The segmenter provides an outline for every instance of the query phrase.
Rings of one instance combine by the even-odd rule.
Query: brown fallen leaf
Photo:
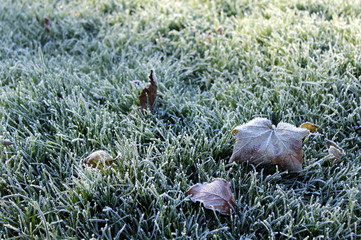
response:
[[[326,144],[328,148],[329,155],[329,159],[330,158],[337,161],[338,160],[339,160],[345,155],[345,151],[334,142],[330,140],[326,139]]]
[[[307,122],[302,124],[301,123],[300,128],[304,128],[309,130],[311,133],[318,132],[322,133],[322,128],[321,130],[320,126],[317,125],[309,122]]]
[[[8,146],[16,144],[15,143],[9,140],[5,139],[0,139],[0,144],[5,145],[3,146]]]
[[[237,140],[231,157],[229,162],[249,162],[255,165],[277,165],[285,169],[292,171],[298,171],[302,170],[303,157],[302,144],[302,139],[309,134],[309,130],[296,127],[290,124],[281,122],[277,126],[273,125],[270,120],[263,118],[256,118],[245,124],[237,126],[232,132],[236,134],[236,138]]]
[[[44,25],[44,30],[48,32],[49,30],[50,32],[51,20],[49,18],[45,18],[43,19]]]
[[[111,166],[115,159],[113,159],[110,155],[110,154],[105,151],[101,150],[97,150],[99,151],[96,151],[91,154],[83,160],[83,164],[94,168],[98,168],[101,169],[105,167]]]
[[[147,109],[148,109],[151,111],[153,110],[155,102],[157,95],[157,83],[154,72],[155,71],[151,70],[149,77],[150,82],[147,88],[143,89],[139,97],[140,105],[140,109],[143,111]]]
[[[233,194],[230,188],[230,184],[225,180],[220,178],[216,178],[210,183],[196,184],[189,188],[186,193],[187,195],[191,195],[191,200],[194,202],[202,202],[205,208],[217,211],[225,215],[229,215],[236,204]]]

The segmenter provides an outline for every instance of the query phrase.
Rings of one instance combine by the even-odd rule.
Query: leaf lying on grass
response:
[[[318,132],[322,133],[322,128],[321,130],[320,126],[317,125],[309,122],[307,122],[302,124],[301,123],[300,128],[304,128],[309,130],[311,133]]]
[[[3,146],[8,146],[16,144],[15,143],[9,140],[5,139],[0,139],[0,144],[5,145]]]
[[[276,128],[269,119],[262,118],[256,118],[245,124],[237,126],[232,132],[236,134],[237,141],[234,147],[233,153],[229,161],[230,162],[249,162],[255,165],[277,165],[291,171],[298,171],[302,170],[303,157],[302,146],[302,139],[309,134],[309,130],[303,128],[299,128],[287,123],[279,123]]]
[[[220,178],[216,178],[210,183],[197,184],[189,188],[189,189],[186,193],[187,195],[191,195],[191,200],[194,202],[202,202],[205,208],[217,211],[225,215],[229,215],[231,212],[235,204],[235,200],[230,188],[230,184],[225,180]]]
[[[151,70],[149,77],[150,82],[147,88],[143,89],[139,97],[140,105],[140,109],[143,111],[147,109],[148,109],[151,111],[153,110],[155,102],[157,95],[157,83],[155,75],[153,70]]]
[[[334,142],[330,140],[326,139],[326,144],[328,148],[329,158],[335,160],[339,160],[345,155],[345,151],[341,148]]]
[[[110,154],[105,151],[101,150],[97,150],[99,151],[96,151],[91,154],[83,160],[83,164],[86,165],[90,166],[90,167],[102,169],[102,168],[107,167],[112,165],[115,159],[113,159],[110,155]]]

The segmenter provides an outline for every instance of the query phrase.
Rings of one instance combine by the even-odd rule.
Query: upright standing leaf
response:
[[[142,111],[148,109],[151,111],[153,110],[155,102],[157,95],[157,83],[154,72],[155,71],[151,70],[149,77],[150,82],[147,88],[143,89],[139,97],[140,105],[140,107]]]
[[[49,30],[50,32],[51,20],[49,18],[45,18],[43,19],[44,23],[44,30],[48,32]]]
[[[233,153],[229,162],[249,162],[255,165],[278,165],[290,171],[298,171],[302,170],[303,157],[302,146],[302,139],[309,134],[309,130],[302,128],[298,128],[293,125],[286,123],[280,123],[276,126],[272,125],[270,120],[263,118],[256,118],[245,124],[236,127],[232,132],[236,134],[237,141],[234,147]]]
[[[216,178],[210,183],[197,184],[191,187],[186,193],[187,195],[191,195],[191,200],[194,202],[198,201],[203,203],[205,208],[215,210],[222,214],[229,215],[232,209],[235,204],[235,200],[230,188],[230,184],[225,180],[220,178]]]

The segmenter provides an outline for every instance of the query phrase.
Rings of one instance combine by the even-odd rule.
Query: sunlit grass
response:
[[[0,239],[289,239],[361,239],[360,149],[361,117],[361,5],[356,1],[211,1],[203,0],[175,1],[110,1],[15,1],[5,0],[0,2],[0,136],[17,143],[11,147],[0,146]],[[234,142],[231,131],[237,125],[248,121],[255,117],[266,117],[274,122],[285,121],[298,126],[307,121],[320,125],[325,133],[307,137],[304,146],[304,170],[298,175],[291,175],[281,170],[271,172],[244,164],[228,164]],[[193,184],[207,181],[220,176],[230,182],[237,201],[236,212],[228,218],[190,201],[184,192]],[[152,68],[158,78],[158,95],[156,111],[152,114],[140,114],[138,97]],[[115,156],[121,153],[121,158],[106,172],[82,167],[82,159],[100,148]],[[347,153],[339,163],[325,160],[327,152],[324,142],[325,138],[335,140]],[[50,20],[50,26],[44,26],[44,17]]]

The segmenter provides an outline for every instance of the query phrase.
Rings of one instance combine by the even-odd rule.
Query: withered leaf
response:
[[[16,144],[15,143],[9,140],[5,139],[0,139],[0,144],[5,145],[3,146],[8,146]]]
[[[233,153],[229,161],[230,162],[249,162],[255,165],[277,165],[285,169],[292,171],[298,171],[302,170],[303,157],[302,144],[302,139],[310,133],[308,129],[296,127],[290,124],[281,122],[276,126],[272,124],[270,120],[263,118],[256,118],[245,124],[237,126],[232,132],[236,134],[237,141],[234,147]]]
[[[50,32],[51,20],[49,18],[45,18],[43,19],[44,25],[44,30],[48,32],[49,30]]]
[[[334,142],[330,140],[326,139],[326,144],[328,148],[329,157],[332,159],[336,160],[340,160],[345,154],[345,151]]]
[[[216,178],[210,183],[197,184],[190,187],[186,193],[187,195],[191,195],[191,200],[194,202],[199,202],[203,203],[204,207],[208,209],[214,210],[220,212],[221,214],[228,215],[230,214],[232,210],[234,205],[236,205],[235,200],[230,188],[230,184],[225,180],[220,178]]]
[[[114,161],[114,160],[110,155],[110,154],[105,151],[101,150],[97,150],[99,151],[96,151],[91,154],[83,160],[83,164],[94,168],[98,168],[101,169],[105,167],[111,166]]]
[[[320,126],[317,125],[309,122],[307,122],[302,124],[301,123],[300,128],[304,128],[309,130],[311,133],[318,132],[322,132],[322,130],[321,130]]]
[[[153,70],[151,70],[149,77],[150,82],[147,88],[143,89],[139,97],[140,105],[140,109],[143,111],[147,109],[148,109],[151,111],[153,110],[155,102],[157,95],[157,83],[155,75]]]

